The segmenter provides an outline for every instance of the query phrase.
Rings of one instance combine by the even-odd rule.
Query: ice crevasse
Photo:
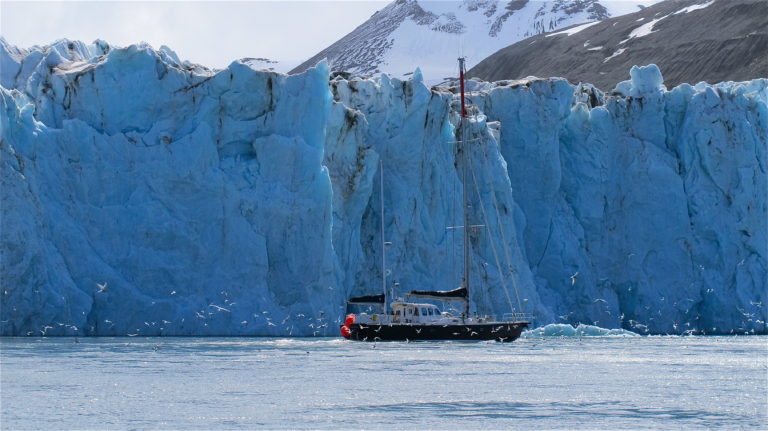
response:
[[[381,291],[379,159],[383,163],[387,270],[400,295],[412,289],[457,287],[462,243],[450,227],[461,223],[458,194],[461,189],[455,134],[458,124],[454,88],[427,88],[418,70],[408,82],[383,76],[373,79],[330,77],[326,63],[294,76],[255,70],[238,61],[217,72],[181,61],[170,49],[136,45],[122,48],[62,40],[50,46],[21,50],[0,39],[0,209],[0,335],[336,335],[347,296]],[[768,314],[768,216],[766,158],[768,143],[768,78],[736,83],[682,85],[668,91],[657,66],[633,67],[629,79],[609,93],[558,78],[468,83],[475,111],[466,132],[474,144],[467,157],[477,199],[470,214],[484,226],[471,237],[473,311],[500,315],[519,305],[536,315],[536,323],[584,324],[647,333],[765,333]]]

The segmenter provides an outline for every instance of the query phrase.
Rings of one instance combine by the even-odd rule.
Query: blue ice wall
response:
[[[588,85],[573,86],[562,80],[542,80],[499,86],[476,98],[488,117],[501,122],[502,154],[507,158],[515,196],[526,215],[525,248],[540,294],[558,316],[571,323],[589,321],[609,327],[621,326],[641,331],[672,333],[693,329],[706,332],[765,330],[766,303],[767,218],[766,150],[768,131],[766,80],[737,83],[682,85],[670,91],[663,88],[661,72],[654,66],[631,69],[631,80],[622,83],[608,96]]]
[[[237,62],[221,72],[200,74],[172,62],[147,46],[130,46],[82,63],[63,63],[52,69],[44,58],[35,66],[25,88],[2,89],[2,230],[2,334],[74,334],[308,334],[336,313],[346,294],[336,287],[340,274],[331,239],[333,190],[327,168],[323,164],[326,122],[330,119],[331,98],[327,67],[321,65],[306,74],[292,77],[257,72]],[[286,317],[304,313],[301,323]]]
[[[461,157],[456,145],[456,97],[448,89],[427,89],[416,72],[413,79],[330,80],[326,64],[295,76],[256,71],[238,61],[218,72],[180,61],[170,49],[138,45],[125,48],[61,41],[49,47],[19,50],[0,39],[0,140],[0,260],[0,332],[4,335],[335,335],[347,296],[380,291],[382,270],[379,227],[383,216],[390,285],[399,295],[412,289],[452,289],[460,283],[461,239],[451,226],[460,225]],[[768,139],[768,80],[735,83],[684,85],[668,91],[656,66],[632,69],[631,78],[607,95],[590,86],[552,79],[492,83],[470,82],[476,113],[463,132],[474,145],[468,150],[472,220],[481,226],[471,236],[473,312],[499,314],[522,308],[536,313],[538,325],[553,322],[581,323],[659,333],[765,332],[767,251],[766,150]],[[379,160],[383,161],[385,212],[380,210]]]

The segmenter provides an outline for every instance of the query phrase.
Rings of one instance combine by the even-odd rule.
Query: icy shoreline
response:
[[[216,73],[180,61],[170,49],[154,50],[145,45],[114,49],[105,43],[60,42],[50,48],[19,50],[0,42],[2,100],[0,117],[2,202],[0,335],[333,335],[346,297],[380,289],[377,163],[384,160],[388,262],[403,291],[433,285],[455,287],[457,246],[444,228],[455,224],[458,208],[451,202],[460,183],[455,169],[453,93],[425,87],[418,72],[411,79],[331,80],[324,64],[294,77],[256,70],[237,62]],[[482,192],[505,208],[489,224],[503,227],[508,264],[521,296],[540,323],[561,321],[657,333],[765,333],[768,310],[766,291],[766,150],[768,138],[768,80],[665,88],[657,67],[638,68],[611,94],[558,79],[491,83],[471,82],[472,100],[481,112],[470,130],[479,143],[472,162],[488,188]],[[487,235],[472,239],[477,278],[473,298],[479,313],[501,314],[509,311]]]

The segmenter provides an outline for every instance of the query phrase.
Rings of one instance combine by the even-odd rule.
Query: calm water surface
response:
[[[49,339],[9,338],[0,339],[0,429],[152,429],[337,428],[348,429],[585,429],[651,428],[662,429],[723,428],[768,429],[768,336],[745,337],[642,337],[526,338],[510,344],[445,342],[439,343],[390,343],[366,344],[334,339],[196,338],[81,338],[77,344],[73,338]]]

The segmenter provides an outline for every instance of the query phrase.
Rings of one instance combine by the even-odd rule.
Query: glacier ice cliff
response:
[[[384,251],[396,292],[427,288],[453,289],[459,282],[461,239],[448,227],[461,224],[455,87],[427,88],[417,70],[409,82],[383,76],[372,80],[330,78],[326,63],[294,76],[255,70],[239,61],[218,72],[180,61],[171,49],[136,45],[119,49],[99,40],[91,45],[63,40],[50,46],[21,50],[0,39],[0,210],[0,335],[335,335],[347,296],[380,291]],[[629,78],[610,93],[557,78],[493,83],[469,81],[475,114],[466,131],[474,144],[467,157],[475,196],[471,217],[483,226],[471,235],[474,312],[502,314],[519,305],[536,315],[538,323],[588,324],[643,333],[765,333],[768,314],[768,215],[766,161],[768,142],[768,79],[737,83],[682,85],[667,91],[658,67],[633,67]],[[385,212],[379,208],[379,160],[383,162]],[[382,216],[389,247],[381,251],[379,229]]]

